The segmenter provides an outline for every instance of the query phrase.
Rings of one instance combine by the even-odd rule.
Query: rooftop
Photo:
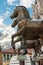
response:
[[[4,54],[7,54],[5,53],[10,54],[14,54],[14,52],[13,48],[11,48],[9,49],[1,52]],[[32,50],[31,49],[27,49],[27,53],[30,54],[32,54]]]

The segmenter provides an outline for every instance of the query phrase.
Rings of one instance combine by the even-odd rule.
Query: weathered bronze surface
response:
[[[12,19],[16,18],[12,25],[12,27],[16,27],[14,26],[18,25],[18,29],[16,33],[13,35],[12,34],[12,39],[11,43],[12,43],[12,46],[15,50],[15,47],[13,45],[14,44],[19,41],[23,41],[25,42],[21,44],[24,44],[21,46],[26,46],[27,47],[28,45],[28,48],[34,48],[36,52],[36,54],[39,50],[41,46],[41,44],[39,40],[37,39],[43,38],[41,35],[43,34],[43,20],[39,21],[36,21],[35,19],[35,21],[31,19],[27,10],[24,6],[20,6],[16,7],[16,8],[11,16]],[[37,40],[37,42],[32,42],[32,44],[29,43],[27,44],[26,40]],[[14,38],[17,36],[19,36],[18,40],[14,41]]]

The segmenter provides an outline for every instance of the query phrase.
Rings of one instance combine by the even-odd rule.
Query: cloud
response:
[[[3,22],[5,18],[9,15],[10,15],[10,12],[9,11],[5,11],[7,12],[3,13],[2,17],[0,14],[0,25],[5,23],[3,23]]]
[[[0,14],[0,30],[4,30],[2,31],[0,31],[2,34],[2,36],[0,36],[0,44],[2,47],[3,49],[3,47],[7,49],[7,48],[11,46],[7,44],[9,43],[12,44],[11,43],[11,35],[15,33],[17,31],[13,29],[15,28],[10,27],[12,26],[10,25],[5,25],[4,23],[4,19],[8,17],[6,16],[9,16],[10,12],[9,14],[9,11],[5,11],[7,12],[3,13],[2,17]],[[6,43],[6,48],[5,46]],[[7,42],[8,42],[8,43],[7,43]]]
[[[6,27],[4,23],[5,18],[7,18],[10,14],[10,12],[9,11],[5,11],[7,12],[3,13],[2,17],[0,14],[0,30],[6,29]]]
[[[10,7],[6,7],[6,10],[10,11]]]
[[[5,29],[3,27],[3,33],[2,31],[3,36],[1,40],[0,39],[0,43],[4,42],[3,43],[7,41],[11,41],[11,35],[15,33],[17,31],[15,30],[9,26],[6,26]]]
[[[3,21],[4,20],[2,15],[1,17],[0,15],[0,21],[1,25]]]
[[[5,16],[6,16],[10,14],[10,13],[11,12],[7,11],[2,15]]]
[[[7,0],[7,2],[9,5],[13,5],[13,2],[15,2],[15,0]]]
[[[2,49],[2,50],[6,50],[7,49],[12,48],[10,42],[5,42],[5,43],[1,45]]]
[[[17,31],[15,30],[9,26],[4,28],[7,28],[2,30],[4,31],[2,32],[3,36],[1,37],[0,38],[1,38],[0,41],[0,45],[3,46],[2,49],[4,46],[4,49],[7,49],[11,47],[11,35],[15,33]],[[8,46],[8,44],[9,44],[9,45]]]
[[[30,8],[32,3],[33,5],[34,0],[20,0],[20,5],[24,6],[28,8],[29,6]]]
[[[3,21],[4,21],[4,16],[0,16],[0,30],[3,28],[5,28]]]
[[[32,6],[30,5],[32,4],[36,1],[34,0],[20,0],[16,1],[18,0],[7,0],[7,3],[10,5],[15,5],[16,6],[20,5],[21,7],[21,5],[27,7],[27,8]],[[18,1],[19,1],[19,3],[18,5]]]

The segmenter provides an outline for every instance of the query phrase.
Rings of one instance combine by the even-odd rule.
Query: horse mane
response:
[[[30,18],[29,12],[28,11],[26,7],[23,7],[24,16],[26,16],[26,18]]]
[[[18,7],[22,8],[24,15],[26,18],[30,18],[30,15],[26,7],[24,6],[17,6],[18,9]]]

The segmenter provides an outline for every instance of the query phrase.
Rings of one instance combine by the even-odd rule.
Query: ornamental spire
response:
[[[32,4],[33,12],[33,18],[38,19],[40,18],[42,10],[41,9],[40,3],[39,0],[35,0],[35,4],[33,6]]]

